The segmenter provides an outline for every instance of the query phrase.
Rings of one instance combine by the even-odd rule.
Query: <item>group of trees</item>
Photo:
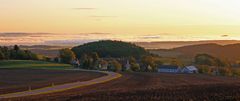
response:
[[[63,49],[62,48],[59,52],[59,57],[61,58],[61,62],[64,63],[70,64],[76,57],[74,53],[69,49],[67,48]]]
[[[117,60],[113,59],[108,61],[102,60],[100,60],[98,53],[94,52],[88,53],[88,54],[86,53],[82,54],[80,58],[77,58],[74,52],[70,49],[66,49],[68,48],[64,49],[61,49],[59,52],[59,57],[61,58],[61,62],[64,63],[66,63],[71,64],[73,60],[74,61],[79,61],[80,65],[80,68],[87,69],[102,69],[98,67],[100,66],[98,65],[103,64],[108,64],[109,66],[109,70],[116,71],[121,71],[122,69],[122,64],[120,64]]]
[[[146,71],[157,71],[159,65],[163,65],[164,64],[176,66],[183,67],[184,65],[181,61],[175,58],[164,58],[154,55],[145,55],[147,56],[143,56],[141,59],[141,62],[143,66],[142,66],[141,70]]]
[[[7,47],[3,46],[5,47],[0,47],[0,60],[16,59],[17,60],[37,60],[39,59],[37,55],[38,54],[35,54],[28,50],[22,50],[18,47],[20,46],[15,45],[13,48]]]
[[[195,64],[198,65],[199,71],[201,73],[205,73],[219,75],[233,75],[234,71],[231,67],[232,67],[228,61],[212,56],[208,54],[199,54],[195,56]]]
[[[99,58],[98,53],[94,52],[93,52],[89,54],[83,54],[81,58],[80,59],[80,63],[81,63],[80,67],[82,68],[89,69],[97,69],[99,62]]]
[[[229,63],[228,62],[212,56],[208,54],[197,54],[195,57],[195,64],[200,65],[216,66],[220,67],[224,67],[229,66]]]
[[[129,59],[130,67],[131,71],[140,71],[141,69],[140,65],[138,64],[136,59],[134,57],[130,57]]]

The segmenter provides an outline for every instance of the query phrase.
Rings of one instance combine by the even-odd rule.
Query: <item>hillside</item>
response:
[[[134,43],[136,44],[147,49],[170,49],[180,47],[192,45],[210,44],[226,45],[231,44],[235,44],[240,43],[240,41],[236,40],[204,40],[202,41],[167,41],[151,42],[138,42]]]
[[[103,40],[105,41],[101,41],[93,42],[89,43],[75,47],[72,48],[72,49],[76,54],[78,58],[80,58],[82,54],[88,54],[93,52],[97,52],[98,53],[100,57],[118,57],[116,58],[125,57],[133,56],[135,57],[139,57],[145,54],[147,54],[147,52],[144,48],[137,46],[134,44],[125,42],[117,41]]]
[[[24,49],[29,50],[34,53],[37,54],[39,54],[53,58],[58,56],[59,54],[59,50],[65,48],[69,48],[71,47],[63,46],[56,46],[42,45],[38,45],[28,46],[20,45],[20,48]],[[12,47],[11,45],[10,47]]]
[[[199,45],[193,45],[181,47],[167,50],[152,50],[153,53],[161,55],[160,53],[167,52],[170,54],[179,53],[174,56],[178,57],[185,57],[192,58],[197,54],[206,53],[214,56],[217,57],[224,59],[235,61],[236,60],[240,60],[240,44],[221,45],[215,44],[203,44]]]

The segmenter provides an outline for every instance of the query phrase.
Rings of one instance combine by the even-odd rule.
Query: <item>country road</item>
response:
[[[102,83],[119,78],[122,76],[121,74],[112,72],[100,71],[91,71],[93,72],[98,72],[107,74],[106,76],[100,77],[92,80],[80,82],[76,82],[70,83],[59,85],[54,85],[50,87],[47,87],[33,90],[20,92],[13,93],[0,95],[0,99],[9,98],[21,97],[35,95],[45,94],[59,92],[72,89],[82,87],[91,85],[96,84]],[[83,71],[89,71],[91,70],[80,70]]]

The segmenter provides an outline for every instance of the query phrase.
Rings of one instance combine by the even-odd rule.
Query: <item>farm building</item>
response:
[[[169,65],[162,65],[158,67],[158,72],[167,73],[180,73],[181,72],[181,68],[177,66]]]
[[[107,70],[109,65],[109,63],[107,61],[103,60],[102,59],[99,63],[98,69],[99,68],[101,70]]]
[[[198,73],[198,69],[194,66],[187,66],[181,70],[183,71],[181,72],[186,73]]]

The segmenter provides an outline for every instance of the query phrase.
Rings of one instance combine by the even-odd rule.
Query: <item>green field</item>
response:
[[[2,60],[4,61],[0,61],[0,68],[22,68],[37,69],[67,69],[72,68],[72,66],[68,64],[63,64],[55,63],[40,61],[24,60]]]

